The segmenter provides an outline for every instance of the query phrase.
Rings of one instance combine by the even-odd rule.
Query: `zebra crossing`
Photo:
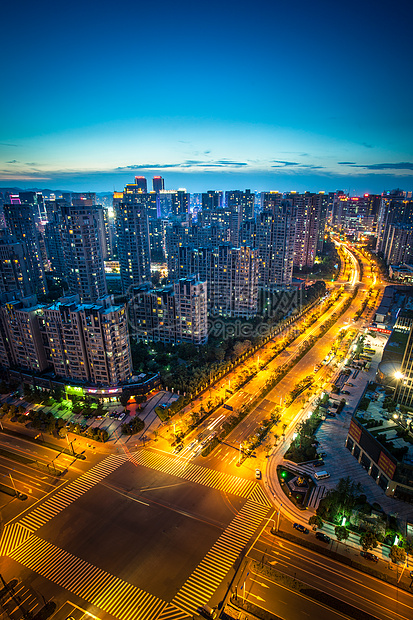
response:
[[[7,556],[11,553],[12,550],[27,540],[27,538],[31,536],[31,532],[27,529],[23,527],[18,523],[13,523],[15,524],[6,525],[3,531],[0,543],[0,557]]]
[[[201,607],[209,601],[213,594],[228,572],[243,549],[259,526],[263,519],[268,515],[269,507],[258,504],[249,498],[242,509],[232,521],[173,599],[172,604],[191,616]]]
[[[111,455],[69,484],[63,489],[41,504],[41,505],[19,521],[20,525],[33,533],[51,519],[95,485],[111,473],[121,465],[128,459],[127,455]]]
[[[187,620],[190,618],[187,613],[179,609],[170,603],[162,610],[161,615],[157,616],[156,620]]]
[[[62,489],[16,523],[6,525],[0,544],[0,553],[16,561],[94,606],[120,620],[187,620],[201,606],[207,603],[249,540],[269,511],[271,504],[259,482],[196,465],[173,455],[167,455],[150,450],[139,450],[135,453],[111,455]],[[34,532],[124,463],[129,461],[140,466],[146,467],[224,492],[242,497],[247,500],[243,507],[213,546],[171,602],[166,602],[38,537]]]
[[[167,455],[145,450],[140,450],[131,455],[130,460],[136,464],[163,472],[199,484],[241,497],[248,498],[258,485],[256,481],[221,472],[201,466],[197,465],[173,455]]]
[[[314,487],[311,493],[307,506],[311,508],[317,509],[319,505],[320,502],[326,494],[327,490],[325,486],[317,486],[315,487]]]
[[[9,557],[49,580],[101,610],[121,620],[147,620],[157,618],[167,606],[166,602],[111,574],[41,539],[33,534],[28,540],[12,551]],[[177,614],[169,619],[178,620],[184,616]]]

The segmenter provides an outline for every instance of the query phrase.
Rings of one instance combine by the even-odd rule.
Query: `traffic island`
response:
[[[315,484],[310,476],[305,476],[293,471],[286,466],[277,465],[277,475],[283,492],[294,505],[301,510],[305,510]]]

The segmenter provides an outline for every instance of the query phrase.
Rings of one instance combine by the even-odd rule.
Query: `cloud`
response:
[[[248,166],[248,162],[241,162],[230,160],[223,159],[219,160],[208,161],[202,160],[186,160],[182,162],[173,164],[168,163],[162,164],[135,164],[115,168],[120,171],[127,170],[146,170],[177,169],[175,170],[193,168],[208,168],[241,167]]]
[[[11,161],[7,161],[6,163],[11,164],[19,163],[19,161],[17,160],[9,160]]]
[[[384,163],[370,164],[357,164],[354,162],[338,162],[338,164],[343,165],[348,165],[354,168],[359,168],[369,170],[377,171],[388,170],[413,170],[413,162]]]
[[[11,143],[8,143],[0,142],[0,146],[7,146],[14,147],[18,147],[19,145]]]
[[[366,148],[370,148],[369,149],[373,148],[373,146],[367,143],[363,142],[362,145],[363,146]]]
[[[273,165],[270,167],[274,168],[278,168],[297,167],[303,169],[310,169],[314,170],[318,169],[322,169],[325,167],[323,166],[318,166],[310,164],[303,164],[296,162],[292,162],[280,160],[272,160],[277,164],[282,164],[280,165]]]
[[[297,162],[293,162],[280,160],[273,160],[275,164],[281,164],[281,166],[271,166],[274,167],[283,167],[296,166],[301,165]]]

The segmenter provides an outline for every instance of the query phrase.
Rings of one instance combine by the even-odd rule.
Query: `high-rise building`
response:
[[[208,288],[208,312],[214,315],[240,317],[251,317],[256,314],[258,301],[258,251],[245,246],[235,249],[228,245],[220,245],[216,247],[199,247],[183,246],[178,248],[177,253],[180,277],[188,277],[193,273],[198,273],[201,280],[206,280]]]
[[[398,265],[404,263],[410,264],[413,260],[413,227],[406,225],[389,224],[387,228],[387,235],[384,240],[383,253],[383,257],[387,265]]]
[[[82,302],[93,302],[107,294],[102,245],[102,211],[100,206],[75,206],[65,204],[61,206],[63,251],[66,265],[67,282],[70,294],[78,294]]]
[[[185,189],[179,189],[172,194],[172,215],[178,217],[176,216],[187,215],[189,212],[190,196]]]
[[[153,179],[153,191],[158,193],[160,191],[165,189],[164,186],[164,179],[160,176],[154,176]]]
[[[394,394],[394,400],[400,404],[409,407],[413,406],[413,312],[408,310],[402,310],[398,316],[394,328],[394,332],[401,332],[405,339],[407,333],[407,341],[404,350],[400,369]]]
[[[259,251],[259,287],[270,288],[290,285],[292,281],[295,239],[296,209],[288,200],[281,200],[279,205],[275,200],[272,209],[263,211],[257,216],[256,235],[256,246]]]
[[[35,222],[35,216],[33,212],[33,208],[31,204],[23,204],[19,202],[4,205],[4,212],[7,225],[10,232],[19,242],[23,244],[26,259],[27,269],[30,278],[34,284],[36,293],[43,294],[47,292],[47,289],[38,234]]]
[[[171,343],[187,342],[198,345],[205,344],[208,336],[207,307],[207,284],[194,275],[181,279],[174,283],[155,290],[149,283],[133,288],[131,300],[129,307],[129,318],[132,329],[132,336],[138,340]]]
[[[42,372],[49,366],[42,331],[42,305],[37,304],[36,296],[11,300],[0,306],[0,364],[6,368],[20,368],[36,372]]]
[[[295,192],[285,193],[285,198],[297,209],[296,224],[296,233],[294,251],[294,266],[301,269],[304,267],[313,267],[317,252],[317,247],[320,243],[320,231],[322,238],[324,234],[325,220],[323,222],[323,228],[322,233],[320,230],[322,221],[323,203],[323,194],[315,194],[308,192],[302,194]]]
[[[135,184],[137,187],[137,189],[145,193],[147,193],[147,179],[143,176],[135,176]]]
[[[380,208],[378,216],[377,233],[377,252],[383,255],[391,229],[392,225],[413,229],[413,200],[406,197],[405,193],[400,190],[394,190],[382,195]]]
[[[148,211],[148,194],[141,192],[136,185],[126,185],[122,201],[115,205],[115,214],[122,287],[123,292],[127,293],[130,288],[146,282],[150,282],[151,275],[150,270],[151,259],[150,254]]]
[[[97,204],[96,199],[96,193],[90,192],[86,192],[82,193],[71,193],[71,199],[69,202],[74,206],[82,207],[90,206],[94,206]]]
[[[36,284],[30,277],[27,264],[27,258],[24,245],[11,235],[7,229],[0,229],[0,294],[19,291],[22,296],[26,297],[34,294],[36,289]]]
[[[131,356],[128,332],[126,309],[124,305],[114,305],[113,296],[107,296],[92,304],[80,304],[78,295],[67,298],[63,298],[51,305],[37,304],[34,297],[9,301],[0,305],[0,364],[4,367],[20,368],[39,374],[50,367],[57,377],[84,382],[98,386],[112,386],[129,380],[132,374]]]
[[[222,209],[223,205],[223,192],[221,191],[209,190],[202,194],[202,210],[209,210],[213,211],[218,209]]]
[[[126,309],[124,305],[114,305],[113,297],[108,295],[93,304],[78,304],[74,298],[63,299],[43,309],[46,332],[49,344],[51,362],[56,375],[90,383],[99,386],[111,386],[128,380],[132,373],[132,368]]]

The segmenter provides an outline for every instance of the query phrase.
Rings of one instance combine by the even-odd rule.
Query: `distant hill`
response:
[[[36,192],[41,192],[46,198],[52,194],[58,195],[64,193],[77,193],[79,192],[74,192],[70,190],[54,189],[41,188],[33,187],[28,188],[10,187],[0,187],[0,192],[3,193],[9,192],[10,193],[15,193],[31,191]],[[96,192],[96,196],[102,196],[100,197],[108,196],[112,196],[114,192]]]

